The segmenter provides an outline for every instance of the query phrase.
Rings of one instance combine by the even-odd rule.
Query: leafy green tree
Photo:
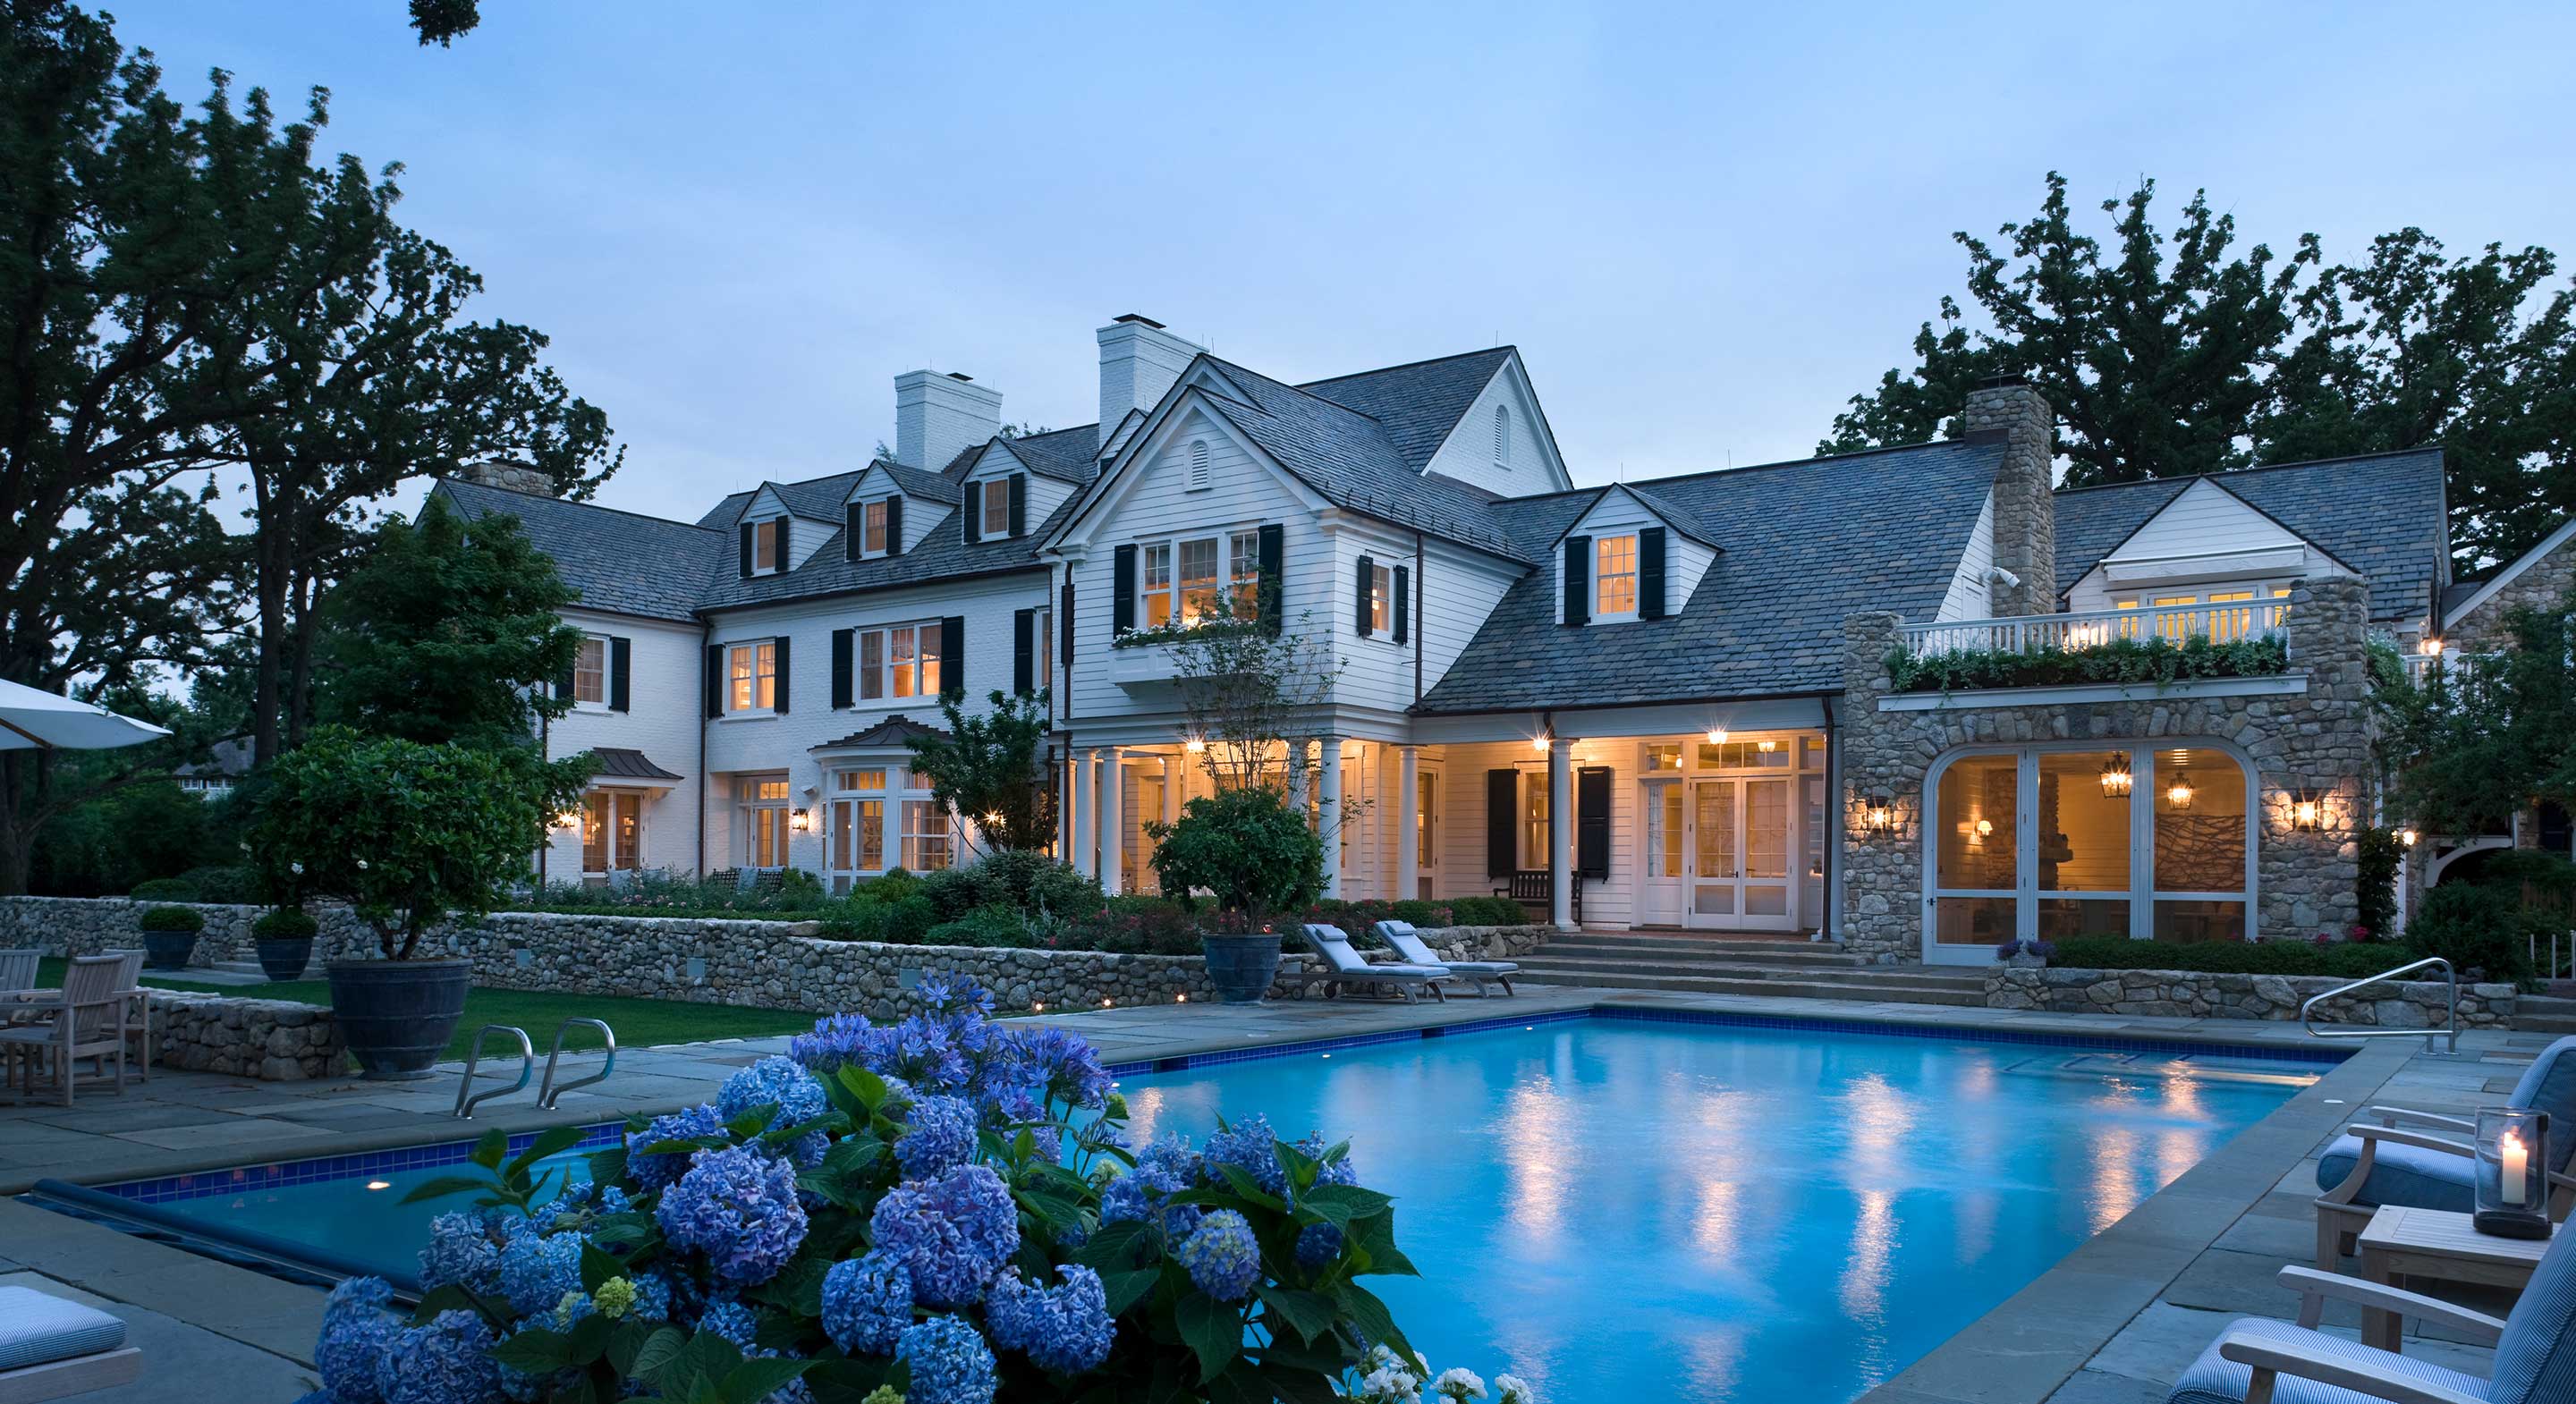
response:
[[[527,541],[515,517],[492,515],[467,521],[433,495],[414,522],[388,521],[376,531],[372,548],[323,604],[330,627],[323,641],[326,675],[320,701],[324,719],[372,734],[428,743],[456,742],[498,750],[530,748],[539,722],[561,716],[571,705],[552,685],[575,667],[581,636],[557,612],[577,598],[548,558]]]
[[[1275,788],[1252,785],[1218,790],[1214,795],[1190,799],[1177,822],[1146,825],[1159,844],[1152,860],[1164,893],[1207,892],[1216,903],[1215,929],[1228,933],[1265,931],[1276,913],[1297,910],[1313,902],[1322,890],[1323,841]]]
[[[2512,647],[2436,668],[2418,685],[2382,677],[2374,690],[2384,721],[2382,751],[2394,779],[2395,813],[2427,833],[2469,835],[2503,830],[2518,810],[2543,800],[2576,806],[2576,654],[2576,595],[2548,610],[2520,608],[2506,616]]]
[[[480,23],[478,0],[409,0],[410,24],[417,31],[419,44],[424,47],[434,43],[442,47],[450,47],[454,39],[474,30]]]
[[[344,899],[374,931],[385,959],[411,959],[425,931],[450,915],[478,916],[492,909],[509,885],[525,878],[553,816],[573,806],[592,769],[588,755],[549,762],[530,747],[493,748],[368,736],[347,728],[325,727],[272,767],[249,841],[269,889],[295,903],[314,896]]]
[[[1035,851],[1050,845],[1057,832],[1057,809],[1048,785],[1044,748],[1050,725],[1046,692],[1018,698],[997,690],[989,694],[989,710],[977,715],[964,711],[960,694],[952,690],[939,699],[947,735],[910,739],[916,769],[931,777],[933,799],[941,807],[975,820],[984,838],[1003,851]]]

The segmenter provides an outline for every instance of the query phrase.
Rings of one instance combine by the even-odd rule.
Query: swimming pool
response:
[[[1363,1182],[1398,1196],[1398,1239],[1426,1277],[1372,1280],[1434,1363],[1521,1374],[1555,1404],[1601,1404],[1647,1397],[1697,1401],[1846,1400],[1883,1381],[2031,1281],[2067,1252],[2317,1078],[2322,1063],[1828,1028],[1695,1026],[1597,1016],[1122,1074],[1138,1137],[1178,1131],[1202,1138],[1218,1116],[1262,1112],[1289,1138],[1317,1128],[1351,1139]],[[438,1168],[376,1166],[359,1174],[162,1197],[162,1208],[407,1267],[435,1205],[397,1206],[402,1190]]]

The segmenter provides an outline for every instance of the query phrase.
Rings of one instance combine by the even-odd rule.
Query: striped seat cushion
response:
[[[124,1344],[127,1326],[118,1318],[98,1310],[20,1286],[0,1286],[0,1372],[116,1350]]]
[[[2496,1404],[2549,1404],[2576,1399],[2576,1231],[2562,1226],[2510,1313],[2495,1356],[2492,1397]]]
[[[2487,1382],[2410,1357],[2377,1350],[2343,1338],[2305,1330],[2285,1322],[2247,1317],[2234,1322],[2227,1333],[2296,1343],[2303,1349],[2322,1353],[2369,1372],[2388,1374],[2452,1390],[2474,1399],[2489,1399]],[[2216,1339],[2177,1380],[2167,1404],[2241,1404],[2251,1383],[2251,1367],[2222,1358]],[[2374,1404],[2378,1397],[2285,1374],[2277,1376],[2273,1404]]]

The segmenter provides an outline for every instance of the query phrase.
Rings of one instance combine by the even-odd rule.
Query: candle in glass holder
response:
[[[2501,1201],[2505,1206],[2519,1207],[2525,1204],[2528,1151],[2521,1139],[2508,1131],[2499,1139],[2500,1181],[2499,1187]]]

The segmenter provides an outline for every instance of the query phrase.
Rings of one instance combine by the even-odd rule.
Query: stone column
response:
[[[1099,872],[1096,852],[1097,815],[1096,772],[1098,753],[1095,749],[1076,752],[1072,760],[1071,847],[1070,862],[1079,871],[1096,877]]]
[[[1395,900],[1413,900],[1419,896],[1418,846],[1418,746],[1404,745],[1399,747],[1398,802],[1395,821]]]
[[[2324,577],[2303,581],[2293,592],[2287,623],[2290,670],[2306,674],[2307,692],[2262,707],[2261,726],[2248,745],[2257,765],[2262,805],[2251,826],[2257,843],[2258,935],[2267,938],[2301,938],[2347,930],[2357,917],[2358,829],[2371,815],[2376,721],[2370,704],[2367,654],[2368,604],[2365,586],[2355,578]],[[2297,831],[2290,822],[2292,801],[2299,790],[2314,791],[2325,799],[2319,830]]]
[[[1319,739],[1318,754],[1320,765],[1318,776],[1320,811],[1318,833],[1322,842],[1323,864],[1322,895],[1326,898],[1340,898],[1342,889],[1343,780],[1339,738],[1328,735]]]
[[[1572,897],[1575,878],[1573,845],[1575,826],[1573,781],[1571,761],[1574,743],[1571,738],[1551,737],[1548,753],[1550,871],[1551,875],[1551,919],[1559,931],[1573,931]]]
[[[1123,752],[1116,746],[1102,751],[1103,769],[1100,785],[1101,811],[1099,824],[1100,878],[1105,893],[1115,896],[1124,891],[1124,843],[1126,836],[1123,785]]]
[[[1969,393],[1956,426],[1960,438],[1999,431],[2005,447],[1993,487],[1993,561],[2019,579],[2019,584],[1990,583],[1991,613],[1997,617],[2056,613],[2058,583],[2055,578],[2053,471],[2053,410],[2045,398],[2020,375],[1988,377]]]

